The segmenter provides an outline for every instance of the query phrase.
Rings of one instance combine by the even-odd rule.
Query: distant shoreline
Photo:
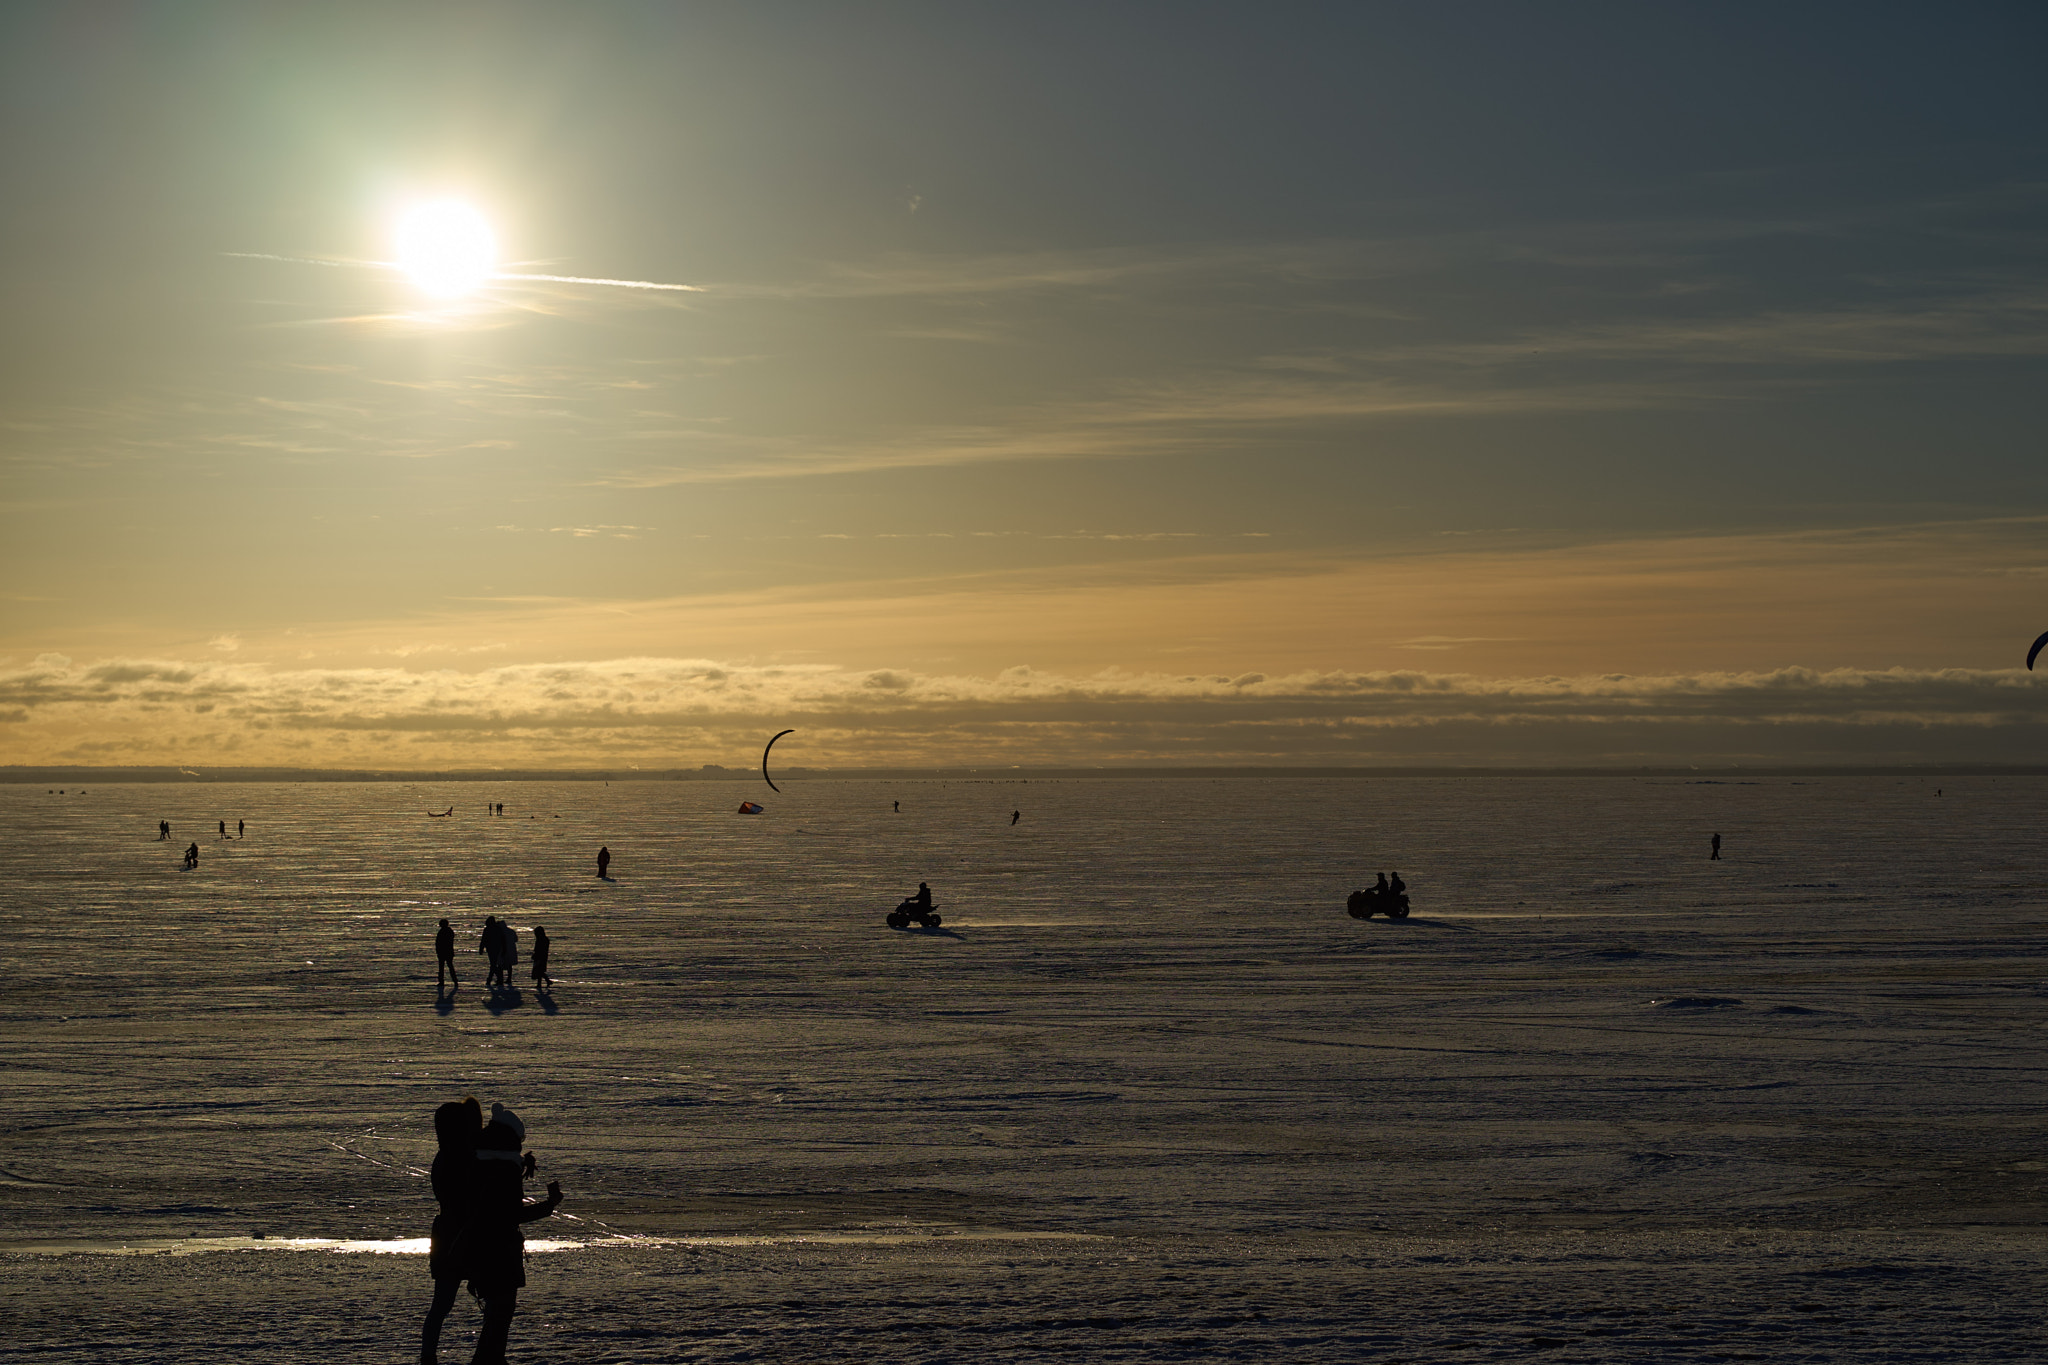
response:
[[[1124,780],[1368,780],[1378,778],[1632,777],[1718,781],[1805,777],[2048,777],[2048,765],[1956,765],[1641,766],[1454,767],[1446,766],[1324,767],[1000,767],[784,769],[776,776],[800,780],[968,780],[993,782],[1103,779]],[[758,775],[750,768],[575,770],[516,769],[484,770],[314,769],[256,767],[53,767],[0,764],[0,784],[338,782],[688,782],[741,780]]]

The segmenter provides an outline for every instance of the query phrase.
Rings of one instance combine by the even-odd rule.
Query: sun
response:
[[[477,209],[460,199],[444,198],[418,204],[405,211],[398,220],[395,235],[397,264],[424,293],[440,298],[454,298],[470,293],[491,277],[496,267],[495,242],[489,224]]]

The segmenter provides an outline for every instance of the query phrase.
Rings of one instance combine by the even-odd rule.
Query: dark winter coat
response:
[[[557,1206],[552,1200],[529,1204],[524,1201],[519,1137],[503,1124],[492,1123],[483,1130],[477,1151],[475,1197],[469,1229],[463,1240],[466,1275],[474,1291],[487,1297],[494,1290],[524,1287],[522,1224],[549,1216]]]
[[[440,1209],[432,1224],[430,1240],[429,1268],[433,1279],[464,1279],[469,1274],[464,1263],[465,1233],[472,1219],[476,1188],[476,1161],[474,1150],[443,1148],[434,1158],[430,1171],[431,1184]]]

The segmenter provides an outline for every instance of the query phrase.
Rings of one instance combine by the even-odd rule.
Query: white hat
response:
[[[492,1107],[492,1122],[506,1126],[513,1131],[518,1138],[523,1141],[525,1131],[523,1122],[514,1112],[500,1104],[494,1103]]]

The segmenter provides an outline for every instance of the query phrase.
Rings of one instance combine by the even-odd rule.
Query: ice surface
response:
[[[536,1260],[513,1347],[526,1360],[1462,1359],[1568,1342],[1572,1359],[1985,1359],[2024,1356],[2038,1344],[2044,1152],[2043,780],[1845,778],[1718,783],[1612,778],[1246,781],[887,782],[520,784],[0,787],[0,1016],[8,1046],[0,1124],[0,1360],[406,1359],[421,1310],[431,1108],[465,1092],[518,1109],[565,1210],[531,1231],[575,1252]],[[521,991],[489,998],[474,935],[489,912],[521,929]],[[1416,903],[1407,922],[1349,919],[1345,893],[1398,867]],[[889,931],[881,916],[924,879],[946,919],[939,930]],[[437,996],[430,938],[442,915],[461,931],[462,990]],[[555,991],[539,997],[524,976],[535,922],[554,939]]]

